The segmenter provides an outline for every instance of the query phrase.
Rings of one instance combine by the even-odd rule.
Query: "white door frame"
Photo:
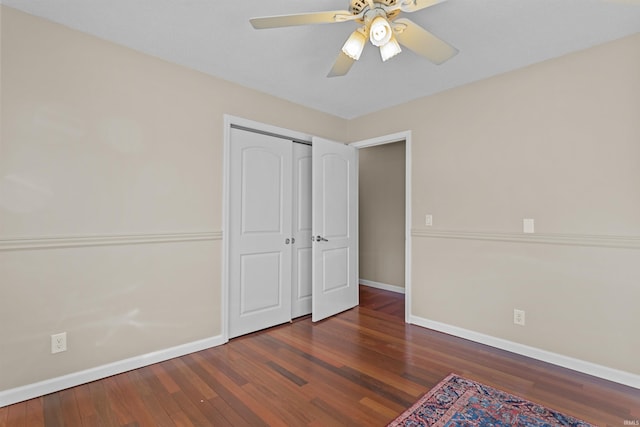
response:
[[[230,133],[231,126],[235,126],[267,134],[307,143],[311,143],[312,139],[311,135],[306,134],[246,119],[230,115],[224,114],[224,138],[223,167],[223,194],[222,217],[223,222],[222,229],[222,272],[221,295],[221,329],[223,342],[228,342],[229,338],[229,270],[228,265],[230,253],[230,245],[228,232],[229,228],[230,206],[230,181],[229,177],[230,169],[230,144],[231,142]]]
[[[348,144],[358,149],[370,147],[402,141],[405,140],[405,322],[410,324],[411,308],[411,246],[411,170],[411,131],[405,131],[397,133],[391,134],[360,141]]]

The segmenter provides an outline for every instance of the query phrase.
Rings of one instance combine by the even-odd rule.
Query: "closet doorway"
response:
[[[227,339],[286,322],[297,316],[311,313],[314,322],[353,307],[358,304],[357,239],[357,149],[345,145],[231,117],[225,119],[225,211],[223,296],[227,302],[225,321]]]

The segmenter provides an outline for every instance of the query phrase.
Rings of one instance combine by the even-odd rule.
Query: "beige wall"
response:
[[[366,280],[404,288],[405,276],[405,141],[359,149],[359,277]]]
[[[640,318],[637,307],[640,294],[640,34],[628,38],[532,66],[353,120],[349,125],[351,141],[407,130],[412,130],[412,315],[640,375]],[[513,308],[526,309],[527,326],[521,327],[512,324]],[[522,218],[535,218],[536,235],[522,236]],[[426,228],[421,221],[427,213],[433,214],[434,227]]]
[[[177,66],[2,6],[1,36],[2,40],[0,175],[0,333],[3,341],[0,356],[0,387],[1,391],[221,334],[220,314],[223,117],[224,113],[333,139],[342,139],[346,132],[346,121]],[[64,331],[68,333],[68,352],[50,355],[50,334]]]

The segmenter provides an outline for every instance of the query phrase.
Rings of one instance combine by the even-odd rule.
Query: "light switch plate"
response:
[[[425,217],[425,226],[431,226],[433,225],[433,221],[432,216],[431,214],[426,214]]]
[[[523,233],[527,233],[530,234],[535,232],[534,229],[534,219],[530,219],[526,218],[524,219],[523,220]]]

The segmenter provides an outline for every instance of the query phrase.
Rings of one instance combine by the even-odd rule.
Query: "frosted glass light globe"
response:
[[[381,16],[377,16],[372,22],[370,28],[370,40],[372,44],[379,47],[388,43],[392,35],[392,31],[390,25],[386,19]]]

